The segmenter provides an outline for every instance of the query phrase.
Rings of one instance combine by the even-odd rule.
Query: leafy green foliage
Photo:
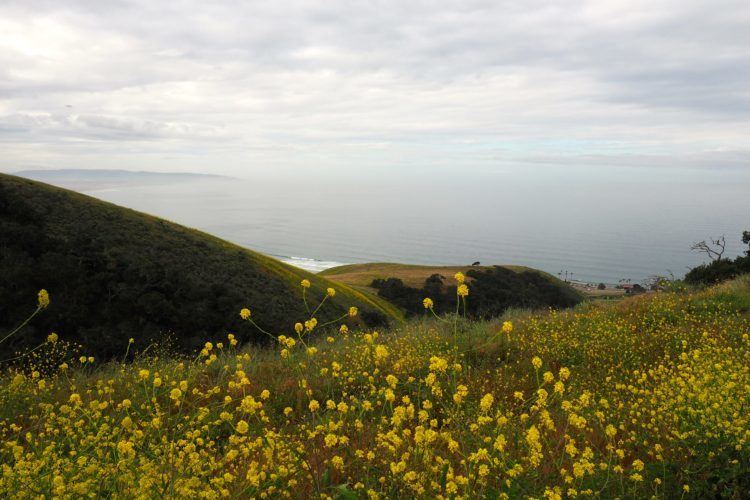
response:
[[[51,306],[5,348],[6,353],[40,343],[53,329],[65,339],[82,343],[96,356],[110,356],[122,353],[130,337],[137,337],[140,346],[172,334],[180,350],[191,350],[208,339],[232,330],[241,341],[260,340],[259,334],[241,322],[237,314],[241,307],[262,310],[255,319],[264,329],[276,333],[292,331],[291,318],[305,316],[298,282],[305,277],[313,283],[307,297],[313,302],[320,301],[327,287],[335,287],[339,293],[320,314],[319,321],[324,322],[345,314],[349,306],[359,307],[364,320],[372,326],[386,323],[394,309],[378,299],[197,231],[72,192],[12,176],[0,175],[0,332],[8,331],[29,314],[29,304],[39,289],[46,288],[52,296]]]
[[[558,308],[575,306],[583,299],[575,290],[555,279],[535,271],[524,271],[518,272],[499,266],[482,270],[468,270],[466,276],[472,280],[469,285],[470,293],[467,302],[466,313],[469,317],[486,319],[501,316],[508,308],[523,308],[534,309],[548,307]],[[422,299],[429,296],[433,301],[435,312],[439,314],[456,310],[456,286],[444,283],[445,278],[438,274],[434,274],[425,280],[424,286],[420,289],[407,286],[398,278],[374,279],[371,286],[377,289],[380,296],[398,305],[410,314],[417,314],[423,310]]]
[[[750,256],[742,257],[741,255],[734,260],[726,259],[721,259],[713,261],[707,264],[700,265],[692,269],[686,274],[684,279],[686,283],[695,285],[698,284],[712,284],[717,283],[731,279],[746,273],[750,273]]]
[[[732,279],[743,274],[750,273],[750,248],[745,252],[745,256],[739,256],[734,259],[722,258],[713,261],[709,263],[697,266],[689,271],[685,276],[684,281],[689,284],[696,285],[700,284],[707,285],[713,284]],[[750,246],[750,231],[743,231],[741,241]]]

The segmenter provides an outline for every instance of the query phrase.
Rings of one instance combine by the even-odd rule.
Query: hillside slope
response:
[[[42,288],[48,289],[53,299],[49,310],[13,341],[12,347],[2,346],[5,352],[37,343],[53,330],[71,340],[79,341],[97,354],[108,355],[122,352],[130,336],[145,341],[162,337],[164,332],[171,332],[179,347],[186,349],[195,347],[200,340],[228,331],[235,331],[243,341],[259,337],[240,324],[237,312],[242,306],[258,311],[256,321],[265,329],[275,333],[290,331],[294,322],[305,316],[299,283],[304,278],[313,283],[308,295],[312,304],[321,301],[327,287],[334,287],[338,293],[321,311],[318,320],[327,321],[345,314],[350,305],[360,308],[359,321],[372,325],[382,324],[401,315],[394,307],[381,299],[315,275],[195,230],[69,191],[22,178],[0,174],[0,334],[26,318],[37,291]]]
[[[464,274],[470,289],[467,312],[473,317],[490,318],[501,314],[509,307],[523,308],[570,307],[582,301],[583,297],[578,291],[548,273],[522,266],[433,266],[390,263],[369,263],[340,266],[323,271],[319,274],[337,282],[381,296],[402,308],[408,314],[419,313],[423,297],[432,297],[437,312],[447,312],[455,310],[455,284],[452,278],[458,271]]]
[[[327,269],[318,274],[324,276],[332,280],[357,287],[368,288],[376,293],[378,291],[370,286],[373,280],[378,279],[397,278],[402,280],[405,285],[414,287],[421,286],[427,278],[434,274],[439,274],[449,277],[458,272],[466,273],[471,270],[485,270],[490,269],[494,266],[439,266],[393,263],[376,263],[352,264],[339,266]],[[514,271],[531,270],[533,269],[520,266],[501,266]]]

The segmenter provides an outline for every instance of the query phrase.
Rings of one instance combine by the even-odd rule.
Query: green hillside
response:
[[[523,266],[437,266],[390,263],[366,263],[340,266],[323,271],[320,275],[362,291],[376,294],[398,306],[407,314],[420,314],[422,298],[428,297],[434,300],[436,312],[454,312],[456,304],[454,275],[459,272],[465,275],[471,289],[471,294],[467,303],[467,311],[471,317],[488,319],[500,315],[509,308],[537,309],[551,307],[570,307],[582,302],[583,295],[566,283],[547,273]]]
[[[178,347],[189,350],[208,338],[233,330],[241,340],[254,340],[258,334],[241,325],[237,313],[242,306],[258,312],[254,319],[265,329],[274,333],[287,332],[293,327],[290,319],[304,316],[299,283],[305,278],[313,284],[307,295],[314,304],[321,300],[327,287],[334,287],[337,292],[318,316],[321,323],[341,316],[353,305],[361,311],[357,320],[372,327],[400,317],[398,310],[383,300],[340,283],[336,283],[195,230],[70,191],[12,176],[0,174],[0,333],[7,331],[29,314],[29,302],[40,288],[48,289],[53,300],[49,310],[3,348],[4,354],[35,344],[53,330],[66,338],[86,345],[88,350],[106,356],[122,352],[130,336],[144,343],[170,333]]]
[[[370,286],[374,279],[400,278],[408,286],[419,286],[423,284],[425,279],[434,274],[441,274],[447,277],[453,276],[457,272],[466,273],[471,270],[485,270],[490,269],[494,266],[444,266],[422,265],[395,263],[366,263],[343,265],[327,269],[318,274],[327,277],[332,280],[358,287],[369,288],[374,291]],[[521,266],[501,266],[510,270],[516,271],[533,270],[533,269]]]

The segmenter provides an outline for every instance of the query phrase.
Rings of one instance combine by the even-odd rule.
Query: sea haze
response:
[[[322,179],[313,180],[251,179],[244,180],[215,177],[182,177],[177,181],[130,182],[94,188],[77,178],[71,181],[56,179],[49,182],[80,190],[98,198],[172,220],[315,271],[341,263],[381,261],[426,264],[514,264],[530,266],[555,274],[568,271],[575,280],[615,283],[622,279],[640,281],[652,275],[672,272],[678,276],[705,259],[688,248],[695,241],[726,234],[728,242],[727,254],[733,256],[741,253],[740,231],[750,229],[750,203],[747,196],[748,180],[736,172],[717,172],[664,169],[654,172],[633,169],[609,170],[607,176],[597,176],[594,170],[567,171],[538,169],[524,172],[501,171],[455,180],[425,177],[397,181]]]

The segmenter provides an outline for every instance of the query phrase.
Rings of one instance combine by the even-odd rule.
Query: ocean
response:
[[[750,230],[750,205],[748,177],[742,172],[674,169],[538,169],[521,171],[510,170],[463,175],[392,178],[291,178],[205,179],[159,183],[109,186],[105,189],[83,189],[86,194],[190,226],[316,272],[339,264],[369,262],[398,262],[420,264],[512,264],[533,267],[578,281],[616,283],[627,278],[637,283],[653,275],[683,275],[691,267],[705,261],[705,257],[690,250],[691,243],[724,234],[727,239],[727,256],[736,256],[743,250],[740,240],[741,230]]]

